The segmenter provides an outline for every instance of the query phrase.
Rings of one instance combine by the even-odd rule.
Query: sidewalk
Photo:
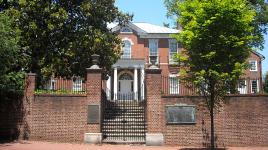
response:
[[[98,145],[79,144],[61,143],[44,142],[26,141],[22,141],[24,142],[10,143],[6,143],[0,144],[0,150],[204,150],[201,148],[181,147],[173,147],[165,146],[159,147],[161,146],[156,147],[139,145],[140,146],[134,145],[106,145],[108,144]],[[228,147],[227,150],[268,150],[268,147]]]

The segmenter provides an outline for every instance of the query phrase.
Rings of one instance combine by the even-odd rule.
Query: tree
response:
[[[266,72],[264,80],[263,89],[264,87],[264,92],[267,93],[268,93],[268,72]]]
[[[15,9],[13,15],[18,17],[16,24],[21,31],[21,35],[22,37],[19,44],[21,47],[21,53],[25,58],[24,60],[26,65],[24,67],[25,71],[32,72],[48,77],[52,75],[69,77],[73,75],[85,75],[85,68],[92,66],[91,65],[91,55],[95,53],[100,55],[100,66],[107,72],[111,69],[111,65],[118,59],[121,53],[120,50],[120,40],[116,33],[111,32],[107,27],[107,23],[118,21],[121,25],[130,20],[131,16],[120,12],[117,7],[114,6],[114,0],[100,0],[96,1],[84,0],[73,1],[65,0],[20,0],[6,9]]]
[[[252,25],[254,28],[254,30],[253,31],[255,40],[252,41],[251,45],[258,49],[262,50],[264,47],[263,48],[264,41],[264,37],[263,35],[267,33],[268,17],[268,4],[263,0],[248,0],[248,1],[255,10],[256,12],[256,14],[252,23]],[[179,17],[180,12],[177,8],[180,3],[181,2],[185,0],[165,0],[164,2],[167,8],[167,17],[169,17],[171,18],[175,16],[175,17]],[[176,20],[175,22],[177,22]]]
[[[220,107],[227,93],[232,89],[234,89],[234,85],[242,74],[247,65],[246,61],[250,53],[251,45],[255,39],[252,33],[254,29],[252,25],[254,20],[255,12],[249,4],[244,0],[185,0],[177,4],[178,7],[173,9],[179,15],[178,21],[182,26],[183,30],[178,34],[173,36],[187,49],[176,57],[185,65],[180,71],[181,78],[185,81],[192,81],[194,85],[200,89],[200,94],[203,95],[205,104],[210,114],[211,128],[211,149],[214,149],[215,145],[214,140],[214,122],[215,110]]]
[[[0,15],[0,46],[0,89],[1,93],[0,93],[2,96],[2,92],[7,91],[18,91],[23,89],[24,74],[20,67],[19,51],[19,47],[18,43],[20,38],[20,34],[19,30],[15,27],[13,26],[14,18],[11,17],[7,15],[7,12],[1,12]]]

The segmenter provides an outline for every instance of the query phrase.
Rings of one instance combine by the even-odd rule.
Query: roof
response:
[[[152,24],[148,23],[129,23],[127,26],[131,28],[139,33],[152,34],[168,34],[179,33],[179,30],[169,28],[165,27]],[[107,24],[107,27],[113,30],[114,31],[119,30],[120,28],[117,23],[111,23]]]
[[[135,67],[139,67],[143,68],[145,63],[145,60],[143,59],[120,59],[113,65],[111,66],[114,68],[121,66],[119,67],[122,68],[128,68]]]
[[[257,55],[257,56],[261,58],[261,60],[264,60],[265,58],[263,55],[258,52],[254,50],[252,50],[253,53]]]
[[[179,33],[179,30],[169,28],[161,26],[155,25],[148,23],[132,23],[136,26],[147,33]]]

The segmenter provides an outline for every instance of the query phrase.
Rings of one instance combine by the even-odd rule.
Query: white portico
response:
[[[107,88],[111,91],[110,98],[114,100],[122,99],[135,100],[142,100],[144,97],[144,66],[145,62],[144,60],[136,59],[120,59],[112,66],[113,68],[113,73],[112,75],[107,82]]]

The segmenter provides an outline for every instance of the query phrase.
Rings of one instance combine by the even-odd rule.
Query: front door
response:
[[[121,89],[120,87],[120,93],[126,93],[124,94],[128,93],[131,93],[132,91],[132,85],[133,81],[131,80],[122,80],[118,81],[120,82]]]
[[[122,100],[132,100],[134,98],[133,87],[133,79],[131,75],[127,73],[123,73],[119,78],[118,85],[119,85],[118,90],[118,98]]]

